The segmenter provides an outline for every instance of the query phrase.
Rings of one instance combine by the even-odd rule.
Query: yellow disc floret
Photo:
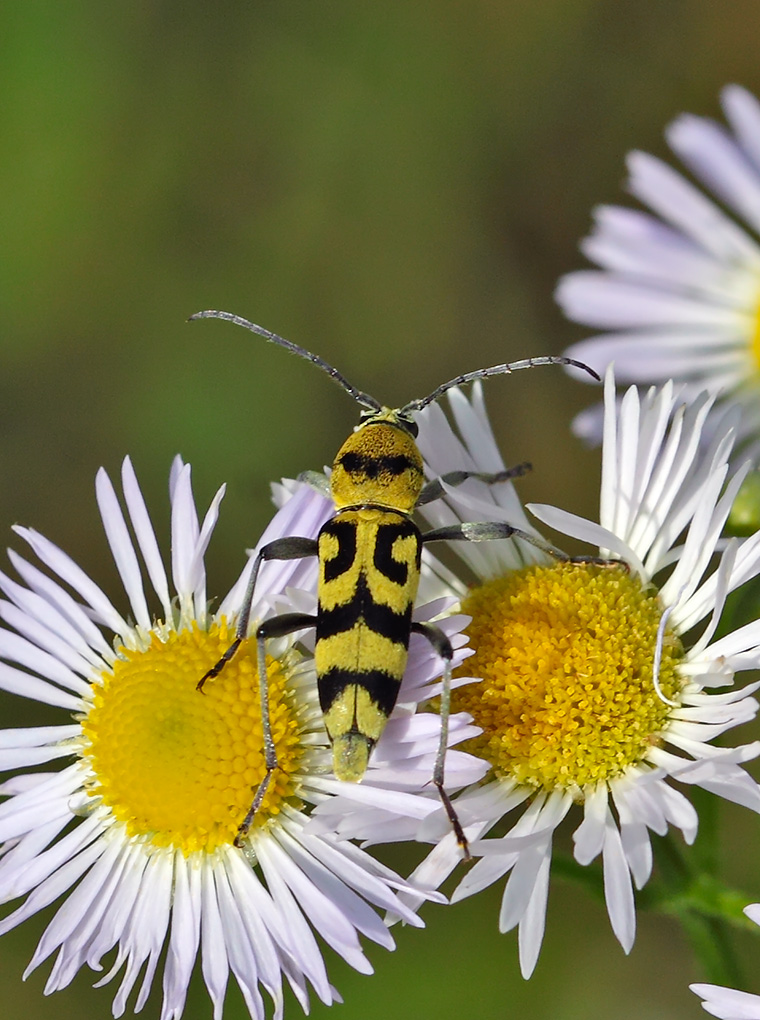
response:
[[[144,652],[122,649],[111,674],[103,674],[103,685],[95,687],[92,708],[83,722],[83,734],[90,745],[84,750],[95,777],[90,793],[101,797],[132,836],[144,837],[157,846],[173,846],[187,853],[232,843],[265,771],[256,661],[246,642],[218,677],[206,684],[201,694],[196,688],[200,678],[228,647],[233,636],[224,622],[205,631],[197,627],[169,634],[164,641],[157,634]],[[253,824],[266,824],[294,794],[291,775],[297,767],[301,751],[299,720],[286,690],[286,675],[278,662],[268,658],[270,713],[280,767],[275,773]]]
[[[527,568],[487,582],[473,589],[464,601],[462,610],[473,618],[467,630],[474,653],[459,670],[460,675],[481,677],[483,681],[460,688],[451,694],[453,709],[470,712],[484,733],[470,742],[469,749],[492,763],[495,773],[544,790],[570,789],[609,780],[643,759],[652,745],[659,742],[671,708],[657,694],[653,680],[653,664],[662,609],[655,589],[646,589],[622,567],[561,563]],[[682,650],[678,638],[665,630],[658,684],[665,698],[677,701],[682,685],[677,669]]]
[[[760,372],[760,302],[755,310],[751,342],[751,353],[754,363],[754,369],[756,373]]]

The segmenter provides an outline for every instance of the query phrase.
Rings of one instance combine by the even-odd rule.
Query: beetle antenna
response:
[[[221,319],[232,322],[284,348],[291,353],[310,361],[328,375],[360,404],[374,411],[382,411],[382,406],[372,396],[356,388],[336,369],[321,357],[294,343],[244,318],[229,312],[216,310],[204,310],[190,316],[188,321],[209,318]]]
[[[584,363],[567,357],[535,357],[482,369],[460,375],[439,386],[426,397],[411,401],[400,410],[402,415],[421,410],[429,404],[436,401],[444,393],[451,388],[494,375],[509,374],[518,370],[546,365],[569,365],[585,371],[598,381],[601,381],[600,377],[594,370]]]

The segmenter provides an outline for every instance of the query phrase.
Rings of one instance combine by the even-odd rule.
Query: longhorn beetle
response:
[[[466,859],[469,855],[466,837],[444,786],[444,763],[447,744],[453,648],[444,632],[433,624],[412,621],[412,611],[418,587],[423,543],[442,540],[481,541],[519,537],[566,561],[569,557],[525,532],[501,522],[461,523],[421,533],[410,517],[415,508],[444,495],[444,484],[457,485],[472,477],[494,484],[524,473],[528,464],[492,474],[456,470],[424,485],[423,462],[415,441],[419,430],[412,416],[453,387],[486,377],[549,364],[573,365],[599,378],[587,365],[564,357],[537,357],[462,374],[398,409],[389,409],[355,387],[321,357],[235,314],[210,309],[191,316],[191,320],[213,318],[231,321],[315,364],[332,378],[362,406],[361,421],[337,453],[328,486],[337,513],[322,526],[317,539],[293,536],[274,540],[262,548],[256,557],[241,607],[234,641],[215,665],[198,681],[197,689],[220,674],[247,636],[257,576],[263,561],[319,557],[318,614],[287,613],[261,622],[255,630],[266,772],[234,842],[241,847],[278,763],[269,719],[266,662],[266,640],[316,627],[315,660],[319,699],[332,749],[334,774],[338,779],[355,782],[363,778],[371,754],[395,705],[406,665],[410,634],[419,633],[430,642],[443,661],[440,738],[432,779]],[[314,481],[314,473],[302,476]]]

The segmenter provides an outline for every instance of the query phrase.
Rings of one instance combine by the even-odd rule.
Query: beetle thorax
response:
[[[396,510],[403,513],[411,513],[417,503],[424,480],[422,458],[412,437],[407,430],[391,421],[374,420],[360,426],[345,442],[335,458],[331,480],[331,493],[337,508],[365,505],[373,505]]]

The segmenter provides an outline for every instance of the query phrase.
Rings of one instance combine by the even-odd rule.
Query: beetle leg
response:
[[[263,621],[256,629],[257,657],[262,725],[266,772],[256,791],[250,808],[238,829],[234,842],[235,846],[241,847],[267,791],[273,774],[279,766],[271,726],[266,658],[266,641],[271,638],[282,637],[294,632],[316,626],[316,618],[308,614],[296,613],[288,613]]]
[[[460,470],[447,473],[426,483],[422,490],[416,505],[420,506],[431,502],[446,495],[444,485],[453,486],[458,486],[468,479],[473,478],[489,484],[496,484],[523,476],[533,469],[529,462],[524,462],[513,467],[494,473],[490,473]]]
[[[246,588],[237,623],[235,639],[214,666],[203,675],[196,686],[201,692],[206,681],[215,678],[232,658],[247,635],[256,583],[261,564],[267,560],[284,560],[305,558],[318,555],[318,540],[297,536],[279,538],[262,547],[257,556]]]
[[[470,860],[469,845],[454,806],[444,787],[444,775],[445,759],[448,743],[453,648],[448,638],[442,630],[432,623],[412,622],[411,631],[422,635],[426,638],[443,661],[443,672],[440,708],[441,727],[438,748],[435,761],[432,780],[437,789],[458,843],[462,850],[464,860]]]

